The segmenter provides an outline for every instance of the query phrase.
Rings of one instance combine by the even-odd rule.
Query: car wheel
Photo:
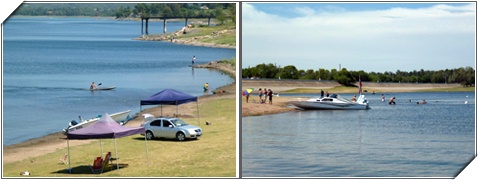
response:
[[[177,140],[180,141],[184,141],[186,138],[184,133],[182,132],[178,132],[176,135]]]
[[[147,131],[146,134],[146,139],[148,140],[152,140],[154,137],[153,133],[151,131]]]

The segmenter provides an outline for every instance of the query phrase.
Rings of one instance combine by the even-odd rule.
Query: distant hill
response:
[[[23,3],[14,11],[12,15],[38,16],[109,16],[114,17],[120,8],[133,8],[137,3]]]

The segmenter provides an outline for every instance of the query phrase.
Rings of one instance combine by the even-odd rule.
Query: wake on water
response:
[[[31,86],[4,86],[3,89],[4,92],[19,91],[25,90],[26,91],[44,90],[45,91],[57,91],[74,90],[80,90],[84,91],[84,90],[89,88],[90,87],[81,88],[63,87],[49,87]]]

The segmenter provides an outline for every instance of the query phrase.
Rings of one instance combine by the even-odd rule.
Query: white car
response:
[[[149,140],[156,138],[167,138],[176,139],[180,141],[183,141],[187,139],[196,139],[202,135],[202,129],[196,126],[190,125],[181,120],[177,118],[155,118],[144,123],[140,126],[145,128],[145,133],[141,133]]]

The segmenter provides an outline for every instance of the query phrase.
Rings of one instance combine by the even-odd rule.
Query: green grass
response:
[[[229,64],[233,67],[236,67],[236,58],[233,58],[229,59],[222,59],[217,62],[221,63]]]
[[[146,158],[146,152],[144,136],[138,135],[130,136],[117,139],[117,147],[120,164],[127,164],[130,166],[120,169],[120,176],[116,169],[100,174],[92,174],[88,165],[92,164],[95,157],[99,156],[101,152],[99,141],[95,141],[89,144],[71,147],[70,148],[71,165],[73,169],[73,174],[65,173],[69,165],[60,164],[59,160],[63,155],[67,153],[67,143],[65,140],[65,147],[49,154],[34,158],[29,158],[21,161],[3,164],[3,177],[19,177],[20,171],[28,171],[32,173],[32,177],[236,177],[236,143],[235,98],[214,100],[200,105],[199,109],[201,125],[200,126],[203,130],[203,136],[196,140],[191,140],[183,142],[179,142],[174,140],[155,140],[147,141],[148,147],[148,161]],[[113,139],[102,139],[103,153],[110,151],[112,152],[112,157],[116,157]],[[197,117],[182,119],[190,124],[197,125]],[[204,121],[209,121],[213,125],[206,126]]]
[[[235,45],[236,43],[236,35],[235,33],[233,34],[222,34],[217,37],[213,38],[200,39],[199,42],[212,43],[222,45]]]
[[[219,31],[226,30],[234,29],[236,28],[235,24],[229,24],[227,25],[211,26],[201,27],[197,27],[193,29],[193,33],[191,33],[183,35],[176,37],[177,39],[190,38],[204,36],[213,36],[212,34]],[[236,43],[236,35],[235,31],[229,31],[228,33],[224,33],[214,37],[215,38],[202,38],[204,39],[199,38],[197,42],[202,42],[219,44],[224,45],[235,45]]]

